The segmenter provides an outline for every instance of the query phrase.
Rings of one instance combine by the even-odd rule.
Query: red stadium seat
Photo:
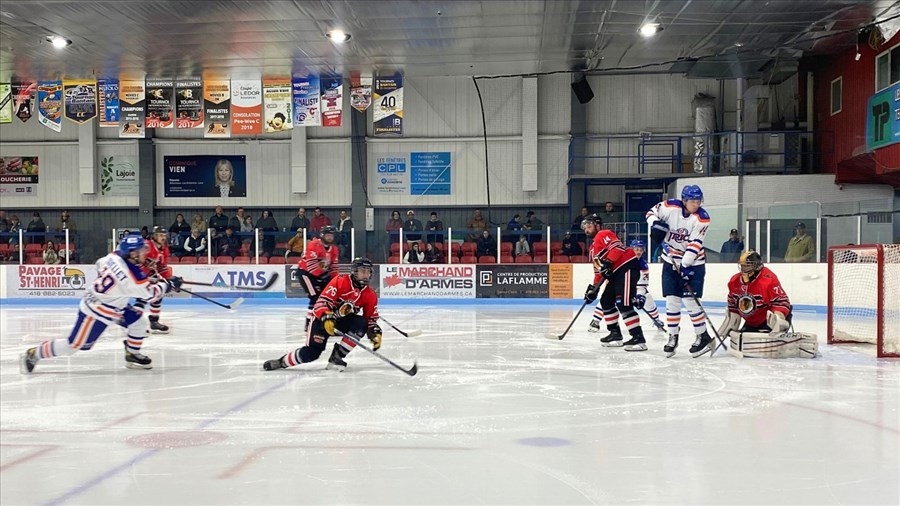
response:
[[[533,243],[533,251],[536,256],[541,254],[546,255],[547,251],[547,242],[543,241]]]
[[[277,242],[275,246],[276,249],[287,249],[287,242]]]
[[[44,259],[40,256],[27,256],[25,260],[26,260],[26,264],[36,265],[43,264],[44,264]]]
[[[395,255],[388,257],[388,263],[391,264],[399,264],[400,262],[400,257],[396,255]]]
[[[171,256],[170,256],[168,260],[168,263],[171,264],[177,264],[181,263],[179,257]]]
[[[547,255],[545,254],[535,254],[533,261],[535,263],[547,263]]]
[[[457,258],[461,256],[461,247],[459,243],[453,242],[451,244],[451,255]]]
[[[579,241],[579,244],[581,247],[582,252],[585,252],[585,255],[588,251],[588,250],[586,246],[586,243],[582,241]]]
[[[179,263],[182,264],[196,264],[197,262],[197,258],[192,256],[185,256],[180,259]]]
[[[500,258],[500,262],[503,263],[515,263],[515,259],[510,255],[506,254],[507,255],[501,255]]]
[[[551,241],[551,251],[557,253],[561,251],[562,249],[562,241],[556,240],[558,241]]]
[[[399,255],[400,248],[399,243],[392,243],[390,246],[390,253],[392,256],[395,255]]]
[[[501,256],[504,255],[511,255],[513,251],[513,244],[508,242],[502,242],[500,248],[500,252]]]
[[[42,254],[43,248],[44,247],[40,244],[27,244],[24,250],[26,254],[37,252],[36,253]]]
[[[551,263],[568,263],[571,261],[570,260],[569,256],[563,255],[553,255],[551,258]]]
[[[460,258],[460,263],[465,264],[474,264],[478,263],[478,259],[476,256],[472,255],[465,255]]]
[[[588,263],[589,261],[587,257],[583,255],[575,255],[571,256],[571,262],[574,263]]]
[[[250,257],[239,256],[235,258],[234,257],[233,263],[236,264],[250,264]]]
[[[209,264],[209,258],[206,256],[199,256],[201,257],[197,257],[197,264]]]
[[[269,257],[261,256],[260,256],[258,260],[260,265],[271,263],[269,261]],[[251,264],[256,264],[257,261],[255,255],[254,257],[250,257]]]
[[[466,242],[461,245],[462,256],[476,256],[477,252],[477,244],[473,242]]]
[[[286,264],[287,262],[285,258],[281,256],[272,256],[268,258],[268,264]],[[262,258],[264,257],[260,257],[260,260],[262,264]]]
[[[233,258],[229,256],[223,255],[224,256],[220,256],[216,257],[215,263],[218,264],[232,264],[234,263]]]
[[[478,257],[478,263],[485,264],[494,264],[497,262],[497,258],[495,256],[485,255],[486,256],[482,256]]]
[[[517,263],[533,263],[533,260],[531,256],[527,255],[516,256],[515,261]]]

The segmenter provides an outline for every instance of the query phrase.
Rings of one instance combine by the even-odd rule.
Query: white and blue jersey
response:
[[[688,214],[682,201],[677,199],[670,199],[659,203],[649,210],[646,215],[648,225],[652,227],[655,222],[661,220],[668,224],[669,230],[665,239],[661,257],[666,263],[678,266],[697,266],[705,264],[706,257],[703,244],[710,222],[710,218],[706,210],[701,207],[694,214]]]
[[[166,293],[166,286],[164,282],[152,283],[142,271],[140,267],[125,260],[116,253],[110,253],[97,261],[98,277],[82,299],[79,308],[84,314],[97,318],[107,324],[117,324],[123,318],[123,311],[128,305],[132,298],[145,300],[149,302],[160,299]]]

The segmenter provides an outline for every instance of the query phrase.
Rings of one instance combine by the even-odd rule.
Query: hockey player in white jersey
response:
[[[666,320],[669,338],[664,348],[667,357],[674,356],[678,344],[682,301],[693,323],[696,339],[690,349],[692,356],[697,357],[711,350],[712,339],[707,332],[704,313],[692,296],[690,290],[698,299],[702,298],[705,273],[705,255],[703,241],[711,220],[708,214],[701,206],[704,194],[698,185],[687,185],[682,189],[681,200],[671,199],[659,203],[646,214],[652,240],[662,245],[662,288],[666,303]]]
[[[127,338],[124,342],[126,367],[138,369],[151,369],[151,359],[139,352],[149,326],[148,316],[130,304],[131,299],[139,299],[152,303],[160,299],[168,290],[180,288],[180,277],[167,281],[156,281],[146,277],[141,268],[146,259],[148,249],[143,239],[137,235],[129,235],[122,239],[116,251],[96,261],[98,276],[79,304],[77,321],[69,337],[45,341],[36,347],[30,348],[20,356],[20,371],[25,374],[31,373],[39,360],[59,356],[69,356],[80,350],[90,350],[98,338],[109,325],[119,325],[127,328]]]
[[[654,298],[649,292],[649,267],[644,256],[646,249],[644,241],[636,239],[631,242],[629,246],[634,252],[640,263],[641,275],[637,284],[637,293],[633,298],[633,306],[637,309],[643,309],[651,319],[658,330],[665,332],[665,325],[660,321],[657,307]]]

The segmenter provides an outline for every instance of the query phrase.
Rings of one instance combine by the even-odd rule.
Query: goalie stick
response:
[[[227,309],[231,310],[236,308],[243,303],[244,299],[243,298],[239,298],[229,304],[224,304],[202,295],[188,290],[184,288],[181,288],[177,291],[181,291],[221,307]]]
[[[560,334],[552,333],[547,333],[544,337],[551,340],[563,340],[578,318],[584,309],[589,303],[589,302],[585,300],[573,319],[571,321],[564,331]],[[602,290],[606,283],[606,280],[603,280],[600,287],[597,291],[598,295]],[[592,285],[596,287],[598,285]]]
[[[379,316],[380,319],[386,323],[392,328],[403,336],[408,338],[412,337],[416,337],[422,334],[421,330],[416,329],[405,332],[392,324],[383,317]]]
[[[278,272],[273,272],[270,278],[263,287],[249,286],[226,285],[209,283],[193,281],[183,280],[182,283],[192,285],[222,288],[226,288],[238,291],[263,291],[269,289],[274,284],[278,277]]]
[[[414,360],[413,366],[409,369],[405,369],[379,353],[365,345],[358,339],[339,330],[335,329],[335,335],[337,335],[348,339],[353,342],[358,346],[397,369],[410,376],[415,376],[417,373],[417,364]]]

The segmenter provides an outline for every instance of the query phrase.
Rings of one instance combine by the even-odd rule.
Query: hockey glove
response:
[[[166,280],[167,284],[176,292],[180,291],[180,289],[183,283],[183,278],[177,276],[173,276]]]
[[[767,311],[767,324],[771,330],[771,334],[782,333],[788,331],[790,327],[790,323],[784,318],[784,315],[776,311]]]
[[[680,270],[680,274],[682,278],[685,283],[689,283],[695,276],[695,272],[694,267],[690,266],[682,266]]]
[[[376,324],[372,329],[369,330],[369,336],[368,336],[372,343],[373,350],[377,351],[380,349],[382,341],[382,332],[381,328]]]
[[[651,225],[650,230],[651,239],[653,242],[660,243],[664,241],[669,231],[669,226],[666,222],[661,220],[657,220]]]
[[[591,284],[587,288],[584,297],[584,302],[590,304],[597,300],[599,290],[599,286]]]
[[[646,302],[646,297],[641,294],[635,294],[632,298],[632,305],[635,309],[639,309],[643,308]]]
[[[613,264],[607,260],[599,260],[598,269],[599,273],[605,278],[610,278],[613,273]]]
[[[325,330],[329,335],[335,335],[335,327],[336,321],[334,313],[329,311],[324,314],[321,319]]]

